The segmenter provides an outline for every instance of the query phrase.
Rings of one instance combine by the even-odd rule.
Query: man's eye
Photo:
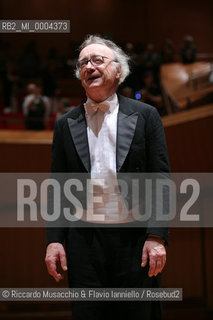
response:
[[[87,60],[82,61],[80,62],[80,66],[83,67],[87,64]]]
[[[95,56],[94,61],[96,64],[100,64],[103,63],[103,59],[100,57],[96,57]]]

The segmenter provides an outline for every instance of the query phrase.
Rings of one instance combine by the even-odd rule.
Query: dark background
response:
[[[28,41],[32,39],[36,41],[40,56],[44,58],[52,45],[57,48],[62,55],[70,51],[70,42],[78,43],[82,41],[86,34],[98,33],[111,36],[118,43],[132,42],[145,44],[151,42],[155,44],[156,50],[160,50],[165,39],[170,38],[173,42],[177,56],[185,34],[191,34],[194,38],[199,53],[213,54],[213,1],[209,0],[198,1],[164,0],[98,0],[82,1],[63,0],[57,1],[45,0],[18,0],[0,0],[0,13],[1,19],[63,19],[70,20],[71,34],[1,34],[1,39],[10,43],[13,55],[19,55]],[[210,319],[210,313],[213,308],[213,265],[212,250],[213,244],[212,229],[172,229],[168,251],[168,262],[164,272],[164,287],[183,287],[184,301],[178,303],[165,305],[165,319]],[[57,285],[47,273],[44,262],[45,250],[45,233],[43,229],[0,229],[0,287],[48,287],[65,286],[66,282]],[[164,122],[172,171],[177,172],[213,172],[213,148],[212,140],[213,116],[207,116],[201,119],[190,120],[186,114],[184,119],[172,125]],[[46,141],[44,132],[44,137],[34,142],[13,141],[12,134],[10,142],[0,141],[0,172],[48,172],[50,168],[51,150],[51,137],[49,133]],[[26,319],[35,319],[35,304],[0,303],[0,318],[6,320],[6,316],[17,319],[20,312],[30,312]],[[47,318],[56,319],[57,313],[68,308],[59,304],[41,304],[36,307],[40,312],[39,319]],[[67,319],[65,313],[60,315],[59,319]],[[53,316],[50,312],[55,308],[56,312]]]

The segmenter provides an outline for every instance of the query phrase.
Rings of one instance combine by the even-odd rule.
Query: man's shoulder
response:
[[[70,118],[74,119],[77,119],[79,116],[81,112],[82,114],[82,104],[79,104],[79,105],[70,110],[58,118],[56,121],[59,125],[62,125],[68,121],[66,120]]]
[[[130,113],[134,112],[138,112],[139,113],[146,119],[152,116],[158,115],[158,112],[156,108],[150,105],[140,101],[125,97],[121,95],[119,95],[119,99],[120,109],[123,110],[124,110]]]

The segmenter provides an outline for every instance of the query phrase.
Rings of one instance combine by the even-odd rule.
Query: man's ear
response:
[[[116,73],[116,79],[120,79],[121,73],[121,67],[120,64],[117,68]]]

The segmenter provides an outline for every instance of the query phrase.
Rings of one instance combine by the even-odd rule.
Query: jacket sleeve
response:
[[[56,121],[54,132],[52,148],[51,174],[51,178],[56,179],[60,184],[63,183],[63,173],[67,171],[66,159],[63,145],[64,146],[62,130],[59,125],[59,121]],[[60,218],[53,222],[48,222],[46,230],[46,245],[47,245],[53,242],[58,242],[63,244],[66,236],[67,230],[64,226],[64,220],[63,222],[62,211],[60,214]],[[50,214],[53,209],[53,197],[49,191],[48,200],[48,211]],[[61,200],[61,193],[60,198]]]
[[[147,165],[146,168],[146,172],[153,173],[154,183],[155,183],[157,178],[165,179],[169,177],[170,167],[168,157],[166,142],[163,125],[160,117],[157,110],[153,107],[147,120],[146,131],[146,161]],[[168,243],[168,234],[169,234],[167,222],[159,222],[156,218],[157,214],[156,201],[157,191],[154,185],[152,195],[153,209],[152,216],[148,222],[147,233],[147,237],[149,233],[150,234],[157,235],[163,238],[166,244]],[[168,203],[169,199],[168,190],[163,190],[165,191],[164,198],[164,209],[168,211]]]

